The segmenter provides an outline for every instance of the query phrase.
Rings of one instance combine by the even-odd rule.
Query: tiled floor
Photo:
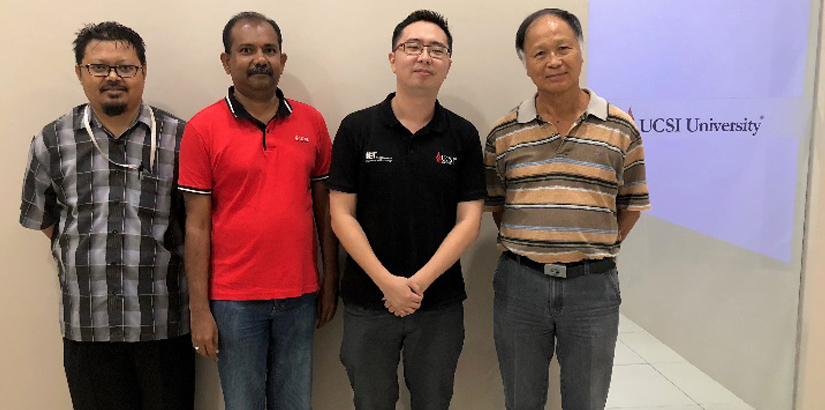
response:
[[[643,410],[752,410],[754,409],[719,384],[630,320],[622,316],[616,350],[612,381],[606,409]]]

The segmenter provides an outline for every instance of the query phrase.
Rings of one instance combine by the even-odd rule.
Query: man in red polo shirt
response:
[[[187,125],[182,142],[179,186],[186,196],[187,220],[185,263],[189,282],[193,346],[199,354],[218,360],[218,367],[227,409],[310,409],[311,351],[314,324],[323,325],[334,316],[337,300],[337,244],[330,227],[328,191],[324,183],[330,167],[331,141],[322,116],[309,105],[286,99],[277,85],[287,57],[282,51],[282,38],[278,24],[258,13],[246,12],[234,16],[224,28],[222,62],[233,83],[226,97],[198,113]],[[325,276],[320,291],[317,271],[315,226],[319,234]]]

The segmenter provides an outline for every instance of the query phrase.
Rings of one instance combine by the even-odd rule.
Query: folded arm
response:
[[[385,300],[393,306],[411,313],[420,306],[422,296],[412,290],[409,279],[394,275],[386,269],[376,256],[360,224],[356,218],[357,195],[333,190],[330,194],[330,210],[333,230],[348,253],[380,289],[384,295]]]
[[[413,283],[417,287],[416,292],[421,294],[442,274],[457,262],[464,251],[475,241],[479,234],[483,205],[482,199],[472,201],[459,202],[457,206],[456,221],[455,225],[445,238],[433,256],[419,271],[410,278]]]

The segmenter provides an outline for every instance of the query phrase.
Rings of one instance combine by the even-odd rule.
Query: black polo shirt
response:
[[[410,277],[427,263],[456,223],[456,207],[459,202],[483,199],[486,194],[480,140],[476,128],[468,121],[436,103],[433,119],[414,135],[398,121],[391,108],[392,93],[380,104],[350,114],[343,120],[333,143],[332,163],[327,184],[333,190],[357,194],[356,217],[363,229],[376,256],[389,271],[397,276]],[[383,309],[382,292],[352,258],[348,256],[341,285],[341,295],[346,303],[368,308]],[[456,262],[426,290],[421,309],[431,309],[464,300],[466,296],[460,263]]]

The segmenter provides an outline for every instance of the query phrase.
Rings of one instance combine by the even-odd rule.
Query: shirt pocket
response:
[[[137,180],[138,186],[130,189],[131,193],[137,192],[139,194],[137,198],[132,197],[129,202],[137,205],[138,210],[138,214],[141,218],[148,217],[155,218],[160,217],[168,219],[170,214],[171,202],[171,192],[174,178],[158,176],[153,174],[143,173],[139,173]]]

